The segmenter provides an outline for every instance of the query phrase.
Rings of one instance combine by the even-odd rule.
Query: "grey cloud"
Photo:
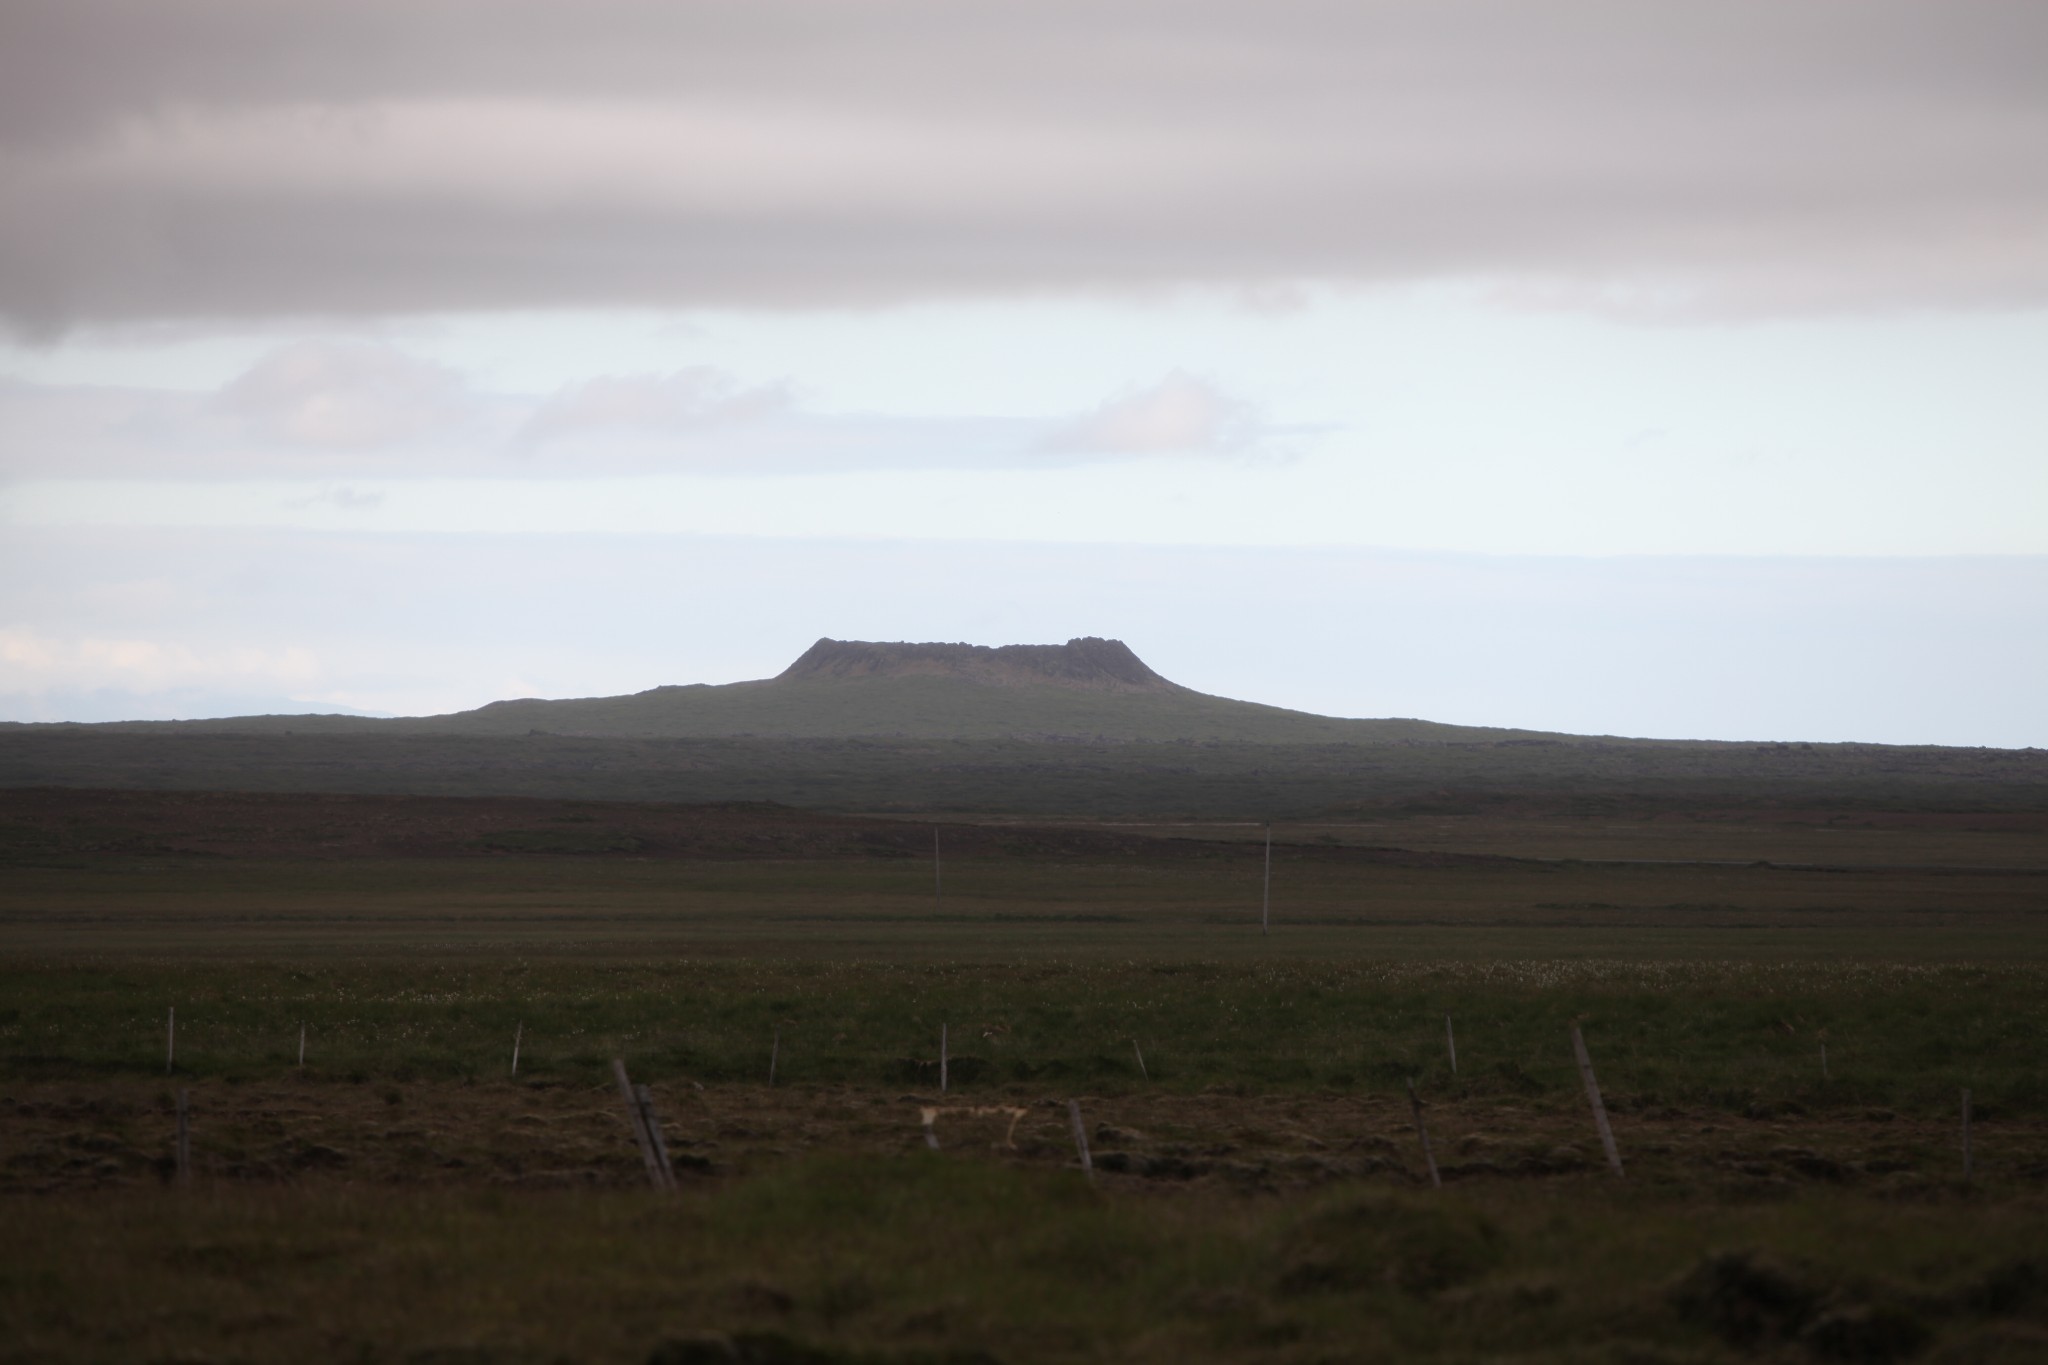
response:
[[[324,0],[284,7],[265,0],[14,0],[0,16],[0,315],[27,332],[139,320],[568,305],[813,306],[1050,289],[1145,290],[1203,281],[1279,298],[1291,282],[1489,278],[1526,304],[1654,316],[1910,305],[2009,305],[2048,302],[2048,8],[2028,0],[1658,5],[1629,0],[1275,0],[1031,0],[976,5],[783,0],[712,6],[637,0]]]
[[[0,383],[0,477],[347,477],[489,471],[517,404],[473,389],[459,373],[380,342],[297,341],[279,346],[214,393],[123,387]]]

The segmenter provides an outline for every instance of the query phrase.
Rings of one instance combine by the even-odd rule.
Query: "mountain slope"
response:
[[[551,734],[686,738],[754,736],[794,738],[1058,738],[1275,743],[1391,743],[1462,738],[1512,739],[1521,733],[1446,726],[1421,721],[1339,719],[1203,694],[1162,678],[1122,642],[1084,636],[1061,645],[988,647],[960,644],[886,643],[821,639],[776,678],[735,684],[661,687],[628,696],[561,701],[517,700],[402,724],[462,734]]]
[[[179,729],[219,732],[400,732],[496,736],[532,734],[648,738],[997,738],[1372,744],[1553,738],[1530,732],[1443,725],[1408,719],[1368,720],[1339,719],[1203,694],[1160,677],[1121,641],[1081,637],[1063,645],[999,647],[821,640],[776,678],[722,685],[665,686],[625,696],[565,700],[518,699],[442,716],[377,720],[342,717],[275,716],[179,723]]]

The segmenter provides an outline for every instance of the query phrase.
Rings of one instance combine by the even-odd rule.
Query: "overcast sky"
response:
[[[1121,3],[540,0],[10,0],[0,19],[0,719],[92,719],[342,707],[397,714],[773,674],[818,636],[1028,642],[1113,634],[1189,686],[1334,713],[1675,736],[2048,745],[2048,40],[2048,5],[1957,0],[1656,4],[1637,0],[1125,0]]]

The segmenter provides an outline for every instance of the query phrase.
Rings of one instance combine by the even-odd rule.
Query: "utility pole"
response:
[[[1269,821],[1265,827],[1265,845],[1264,872],[1262,894],[1262,936],[1269,936],[1272,838],[1271,825]]]

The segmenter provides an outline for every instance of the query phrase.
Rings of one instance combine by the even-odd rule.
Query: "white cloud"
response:
[[[1047,435],[1039,448],[1050,453],[1136,455],[1235,453],[1252,446],[1264,429],[1252,405],[1227,397],[1212,384],[1176,370],[1152,387],[1120,394],[1082,418]]]
[[[471,405],[460,376],[447,367],[418,359],[392,346],[374,343],[307,340],[291,343],[272,352],[214,396],[212,409],[240,423],[251,439],[295,446],[341,449],[392,446],[444,433],[463,424]]]
[[[182,478],[573,477],[675,473],[774,474],[920,469],[995,469],[1032,464],[1051,451],[1083,461],[1146,455],[1216,453],[1244,448],[1263,432],[1251,408],[1202,381],[1175,373],[1153,389],[1124,395],[1077,424],[1014,415],[973,418],[812,411],[799,406],[788,383],[748,384],[713,366],[691,366],[663,374],[600,375],[563,386],[549,395],[485,392],[458,371],[382,342],[307,340],[274,349],[214,393],[0,382],[0,472],[16,478]],[[383,495],[344,488],[297,495],[291,505],[367,510]]]
[[[665,375],[602,376],[563,388],[534,409],[521,425],[514,440],[524,444],[539,444],[567,436],[614,431],[648,436],[675,435],[787,416],[794,404],[786,385],[743,387],[730,376],[708,366],[694,366]]]

